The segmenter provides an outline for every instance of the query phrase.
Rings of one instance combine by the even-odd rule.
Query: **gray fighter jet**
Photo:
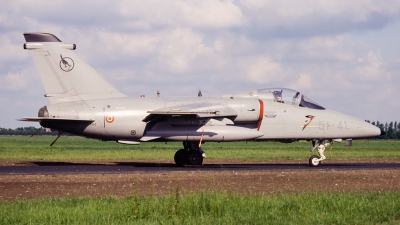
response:
[[[287,143],[300,140],[312,141],[311,151],[318,147],[319,156],[311,156],[309,162],[311,166],[318,166],[325,158],[324,154],[325,147],[333,141],[337,141],[378,136],[383,133],[380,129],[364,121],[327,109],[308,98],[300,92],[284,88],[264,88],[236,94],[213,97],[203,97],[199,91],[198,97],[146,97],[130,98],[120,92],[73,52],[76,48],[76,44],[65,44],[52,34],[46,33],[23,33],[26,40],[23,48],[31,52],[46,92],[44,96],[48,98],[51,104],[40,108],[37,117],[27,117],[19,120],[39,122],[41,126],[59,131],[58,138],[64,132],[107,141],[114,141],[125,144],[135,144],[152,141],[183,141],[183,148],[177,151],[174,158],[177,165],[202,165],[205,154],[201,147],[203,142],[217,142],[263,140],[274,140]]]

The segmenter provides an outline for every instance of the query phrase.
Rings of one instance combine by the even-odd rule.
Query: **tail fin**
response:
[[[76,49],[75,44],[64,44],[54,35],[47,33],[24,33],[25,40],[24,49],[30,50],[46,91],[45,97],[48,97],[52,104],[64,102],[108,98],[127,97],[121,93],[109,83],[89,65],[77,56],[72,50]]]

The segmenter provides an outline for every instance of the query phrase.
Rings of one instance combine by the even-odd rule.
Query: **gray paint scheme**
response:
[[[382,133],[378,128],[361,120],[336,112],[324,108],[313,102],[299,92],[288,89],[261,89],[243,93],[216,97],[130,98],[120,92],[109,83],[89,65],[77,56],[73,51],[77,46],[62,43],[58,38],[51,34],[45,33],[24,33],[27,42],[23,47],[31,52],[46,91],[45,95],[49,100],[51,105],[41,108],[38,117],[21,118],[23,121],[38,121],[42,126],[83,136],[105,140],[112,140],[127,144],[137,144],[144,141],[182,141],[185,145],[189,143],[215,141],[270,140],[277,140],[288,142],[299,140],[324,140],[362,138],[378,136]]]

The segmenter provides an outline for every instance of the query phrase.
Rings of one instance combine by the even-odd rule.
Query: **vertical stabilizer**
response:
[[[25,40],[24,49],[30,50],[35,63],[46,91],[46,95],[52,104],[63,102],[108,98],[112,98],[127,97],[109,83],[89,65],[77,56],[72,50],[76,49],[75,44],[64,44],[54,35],[47,33],[24,33]]]

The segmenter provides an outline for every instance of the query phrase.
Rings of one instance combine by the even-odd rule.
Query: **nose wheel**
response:
[[[316,155],[314,155],[310,157],[309,160],[309,165],[312,167],[318,167],[321,163],[320,157]]]

